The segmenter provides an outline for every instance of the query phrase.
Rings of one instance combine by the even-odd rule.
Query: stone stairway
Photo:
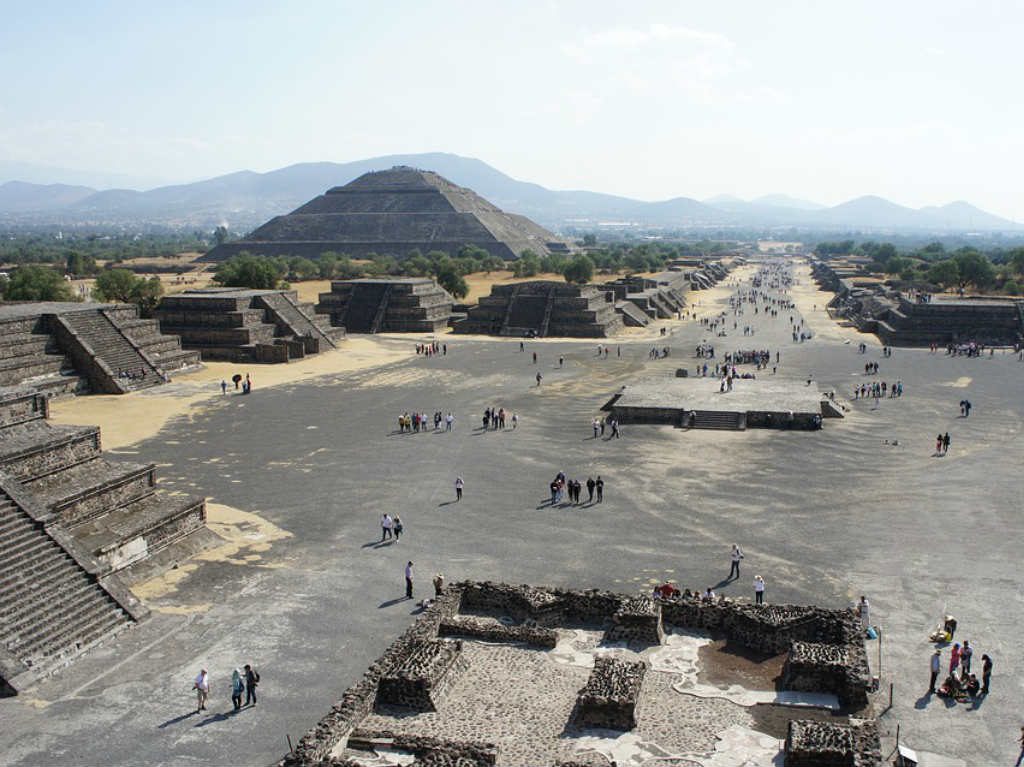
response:
[[[43,330],[44,325],[40,318],[17,318],[0,324],[0,387],[14,387],[29,388],[46,392],[49,396],[74,393],[85,389],[88,384],[75,374],[70,360],[60,352],[52,338]]]
[[[91,353],[94,359],[102,361],[118,386],[125,392],[146,388],[164,383],[167,377],[151,363],[106,314],[103,310],[93,312],[75,312],[62,315],[60,319],[82,345],[84,350]],[[142,377],[133,378],[122,377],[123,373]]]
[[[393,285],[388,285],[384,290],[379,304],[373,320],[370,326],[369,333],[375,333],[379,332],[385,317],[393,288]]]
[[[258,300],[273,317],[277,324],[283,325],[286,332],[298,338],[305,336],[312,337],[327,348],[336,348],[335,340],[309,316],[285,293],[270,293],[259,296]]]
[[[0,480],[0,629],[0,649],[33,670],[44,671],[66,661],[99,640],[132,623],[132,617],[39,524],[13,500]]]
[[[549,329],[555,298],[556,289],[552,286],[549,290],[546,298],[544,312],[540,326],[539,333],[540,337],[546,337]]]
[[[695,420],[687,424],[689,428],[717,430],[746,430],[746,417],[744,413],[723,411],[697,411]]]
[[[514,286],[508,301],[499,333],[502,337],[509,335],[509,330],[511,326],[512,310],[522,286],[520,283]]]

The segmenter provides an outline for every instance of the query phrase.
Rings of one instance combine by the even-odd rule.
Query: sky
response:
[[[0,0],[0,169],[38,166],[89,171],[85,176],[135,188],[201,179],[245,169],[265,171],[302,161],[350,161],[386,154],[443,151],[481,159],[515,178],[557,189],[585,189],[645,199],[784,193],[830,205],[870,193],[916,207],[964,199],[997,214],[1024,221],[1024,99],[1020,96],[1024,2],[911,1],[599,2],[320,2],[65,2]]]

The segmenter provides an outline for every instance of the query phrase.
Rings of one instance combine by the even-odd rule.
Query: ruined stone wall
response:
[[[402,663],[381,678],[378,687],[377,699],[381,703],[406,707],[419,711],[436,711],[440,705],[451,686],[469,665],[462,654],[462,642],[457,640],[435,640],[421,640],[411,648]]]
[[[530,625],[506,625],[492,621],[486,621],[474,616],[455,616],[440,623],[438,636],[464,636],[491,642],[520,643],[543,649],[553,649],[557,643],[557,634],[553,629]]]
[[[636,727],[635,711],[647,665],[642,661],[629,661],[612,657],[597,657],[592,671],[585,686],[578,694],[573,716],[578,725],[626,731]]]
[[[808,720],[793,720],[789,722],[785,748],[785,767],[877,767],[882,764],[882,757],[877,723],[869,720],[852,719],[846,724]]]

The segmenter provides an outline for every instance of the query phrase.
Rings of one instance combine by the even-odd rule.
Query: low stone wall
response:
[[[604,636],[606,641],[612,642],[616,641],[637,642],[648,644],[662,644],[663,634],[661,606],[648,596],[639,596],[624,600],[618,609],[612,616],[611,623]]]
[[[348,739],[351,744],[369,748],[386,744],[389,749],[408,752],[415,755],[416,760],[413,764],[417,767],[490,767],[497,762],[497,748],[493,743],[449,740],[430,737],[393,733],[387,730],[372,730],[356,729]],[[355,766],[354,762],[339,762],[331,760],[336,767],[351,764]]]
[[[785,689],[813,692],[830,692],[836,694],[845,706],[860,707],[867,704],[867,685],[870,680],[870,673],[862,644],[859,648],[855,644],[841,645],[805,642],[792,643],[783,669],[782,684]]]
[[[636,727],[635,711],[647,665],[641,661],[630,661],[609,657],[597,657],[593,670],[585,686],[578,694],[574,714],[574,722],[580,726],[588,726],[626,731]]]
[[[377,699],[379,703],[406,707],[421,711],[436,711],[450,687],[469,665],[462,655],[462,643],[457,640],[425,640],[416,644],[398,667],[381,678],[378,687]]]
[[[785,767],[875,767],[882,764],[880,741],[876,722],[852,719],[849,724],[807,720],[793,720],[789,722],[785,748]]]
[[[508,643],[519,643],[542,649],[553,649],[557,643],[557,634],[555,630],[539,626],[523,625],[514,625],[510,626],[495,622],[485,621],[473,616],[455,616],[440,623],[438,636],[464,636],[486,641]]]

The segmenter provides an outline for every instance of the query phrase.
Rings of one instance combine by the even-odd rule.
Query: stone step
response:
[[[0,430],[0,467],[16,479],[26,482],[92,459],[99,454],[99,429],[94,427],[51,425],[45,421],[31,421],[9,428]]]
[[[48,475],[25,485],[26,489],[34,493],[51,511],[59,516],[63,525],[70,526],[152,493],[155,487],[155,465],[124,462],[111,462],[99,456],[91,460]]]

